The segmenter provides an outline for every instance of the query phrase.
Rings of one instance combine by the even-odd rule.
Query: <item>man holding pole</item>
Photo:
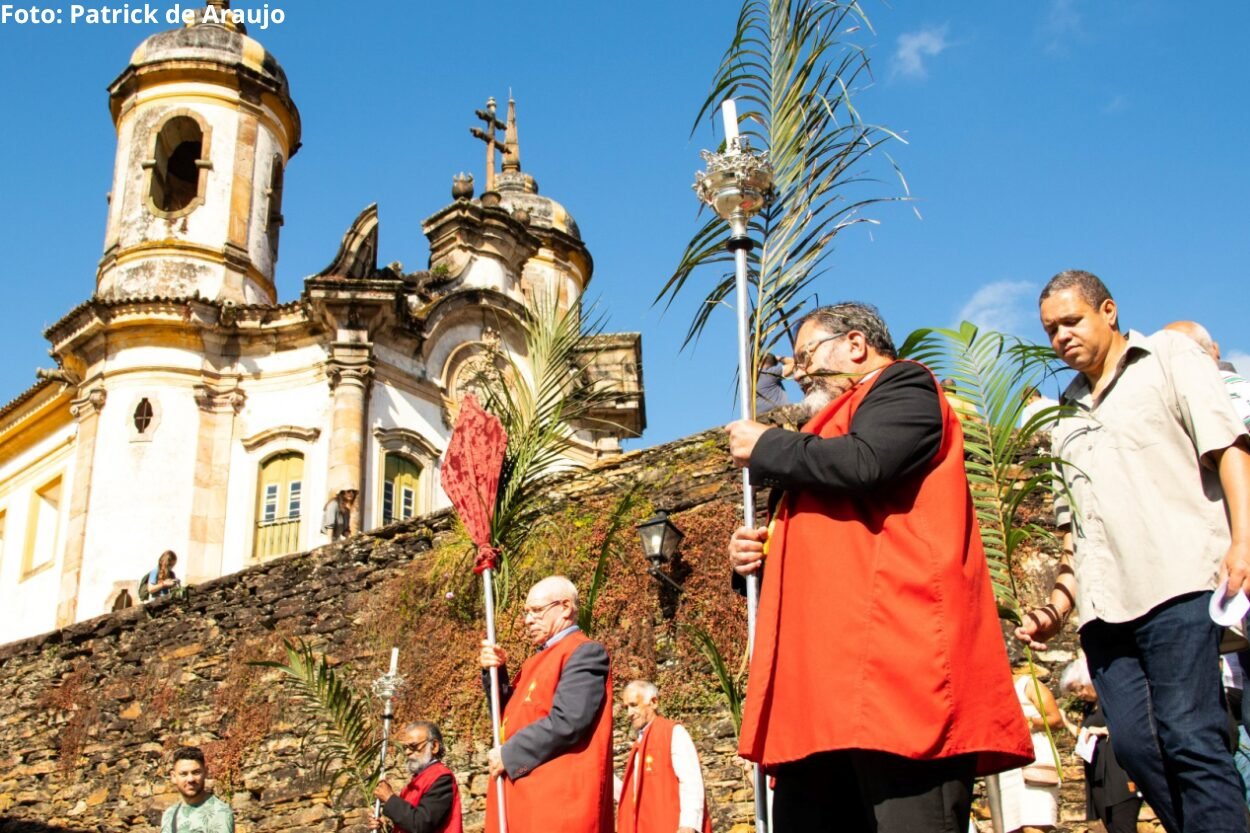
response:
[[[482,669],[499,668],[503,716],[501,731],[502,745],[489,750],[489,769],[492,780],[503,777],[507,833],[611,833],[613,827],[611,683],[608,653],[602,645],[589,639],[578,627],[578,592],[566,577],[552,576],[537,582],[528,593],[524,610],[526,632],[537,653],[524,662],[515,679],[508,681],[506,652],[484,639],[479,657]],[[486,830],[490,833],[500,831],[500,807],[496,788],[488,791]],[[486,672],[482,682],[490,690]]]
[[[462,833],[462,814],[458,786],[454,774],[442,761],[445,750],[440,728],[430,721],[417,721],[406,725],[397,737],[405,752],[406,766],[412,780],[397,794],[387,780],[380,781],[374,792],[375,798],[382,802],[381,813],[393,822],[399,833]],[[379,818],[373,817],[370,829],[378,829],[381,823]]]
[[[1034,758],[1031,740],[1016,698],[964,468],[963,430],[930,372],[919,364],[899,361],[887,327],[874,308],[856,302],[819,308],[801,320],[795,343],[794,377],[804,392],[810,419],[798,433],[742,419],[727,426],[734,463],[749,467],[753,484],[774,487],[773,513],[768,528],[739,527],[728,549],[736,573],[750,575],[765,567],[739,752],[775,775],[774,832],[839,829],[883,833],[962,833],[967,829],[973,777],[1021,766]]]

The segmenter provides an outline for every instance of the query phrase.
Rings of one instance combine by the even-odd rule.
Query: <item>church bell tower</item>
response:
[[[111,112],[118,138],[103,257],[97,273],[97,295],[108,298],[199,296],[239,304],[275,304],[274,275],[282,217],[281,206],[285,166],[300,144],[300,120],[285,74],[275,59],[238,24],[229,22],[229,0],[211,0],[192,24],[148,37],[133,54],[127,67],[109,88]]]

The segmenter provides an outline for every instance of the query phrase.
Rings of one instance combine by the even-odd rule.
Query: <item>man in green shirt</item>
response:
[[[162,816],[161,833],[234,833],[233,813],[229,805],[209,793],[205,786],[207,772],[203,752],[197,747],[181,747],[174,752],[171,780],[181,797],[181,801],[168,808]]]

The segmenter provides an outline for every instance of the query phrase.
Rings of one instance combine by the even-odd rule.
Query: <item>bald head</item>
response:
[[[525,626],[532,645],[540,646],[561,630],[578,622],[578,592],[574,584],[564,576],[550,576],[532,586],[527,596],[525,608]]]
[[[1180,333],[1192,339],[1209,356],[1218,363],[1220,356],[1218,344],[1212,339],[1205,327],[1195,321],[1176,321],[1167,325],[1164,329]]]
[[[545,578],[533,585],[528,596],[537,603],[543,603],[555,600],[569,600],[572,604],[574,612],[576,612],[578,600],[578,591],[574,584],[567,578],[563,576],[556,575]]]

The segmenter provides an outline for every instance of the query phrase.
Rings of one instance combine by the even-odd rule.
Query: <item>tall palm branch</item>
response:
[[[535,298],[529,317],[523,322],[525,351],[524,360],[508,357],[508,373],[481,380],[486,393],[485,409],[500,419],[508,438],[502,467],[491,539],[503,556],[501,569],[506,571],[509,557],[521,551],[541,513],[548,495],[541,484],[552,474],[576,466],[569,457],[570,443],[577,428],[605,424],[595,415],[622,395],[620,391],[588,379],[584,367],[594,358],[585,351],[588,336],[602,328],[597,318],[584,325],[578,308],[561,309],[555,297],[541,293]]]
[[[864,50],[845,38],[870,24],[856,0],[744,0],[733,37],[695,122],[695,127],[728,97],[738,101],[742,132],[756,148],[766,150],[776,178],[772,202],[752,220],[748,232],[755,244],[749,256],[749,278],[752,288],[750,378],[751,403],[761,358],[785,336],[796,316],[809,299],[811,283],[823,273],[835,236],[850,225],[874,221],[860,214],[865,207],[895,197],[850,197],[847,192],[867,180],[863,163],[882,143],[898,136],[885,129],[864,123],[852,103],[852,90],[869,79],[869,59]],[[689,327],[684,344],[697,341],[713,312],[734,290],[733,256],[725,247],[730,233],[726,222],[712,215],[687,245],[679,265],[657,296],[669,307],[698,268],[730,265],[706,296]]]
[[[381,775],[379,768],[380,739],[371,720],[372,709],[367,699],[361,697],[330,665],[324,655],[317,655],[306,642],[284,640],[287,662],[263,661],[250,664],[278,669],[308,721],[303,724],[304,740],[316,749],[315,767],[317,776],[328,785],[331,801],[338,805],[346,795],[353,792],[362,803],[369,803]]]
[[[1054,495],[1063,491],[1059,462],[1039,441],[1041,435],[1060,417],[1060,406],[1042,408],[1021,426],[1021,417],[1026,403],[1020,391],[1036,387],[1056,370],[1056,357],[1048,347],[1035,345],[998,332],[980,330],[973,324],[964,321],[958,329],[920,329],[909,335],[899,354],[923,363],[955,386],[951,394],[967,403],[974,412],[961,420],[965,439],[965,466],[1000,618],[1019,626],[1022,620],[1021,596],[1015,568],[1020,547],[1031,541],[1054,541],[1055,533],[1035,522],[1021,519],[1024,505],[1048,492]],[[1039,705],[1042,701],[1040,687],[1030,650],[1024,649]],[[1049,725],[1045,728],[1056,760],[1060,760]]]
[[[952,394],[974,408],[977,416],[962,421],[965,440],[965,463],[1000,616],[1018,625],[1021,617],[1020,594],[1013,566],[1022,545],[1032,541],[1054,540],[1054,533],[1035,522],[1021,520],[1021,509],[1044,492],[1058,493],[1062,489],[1055,458],[1039,444],[1040,436],[1057,420],[1061,408],[1056,406],[1043,409],[1022,426],[1019,420],[1026,404],[1019,392],[1038,385],[1055,371],[1055,355],[1048,349],[998,332],[981,330],[967,321],[957,329],[926,328],[911,333],[899,353],[928,365],[934,372],[955,385]]]

